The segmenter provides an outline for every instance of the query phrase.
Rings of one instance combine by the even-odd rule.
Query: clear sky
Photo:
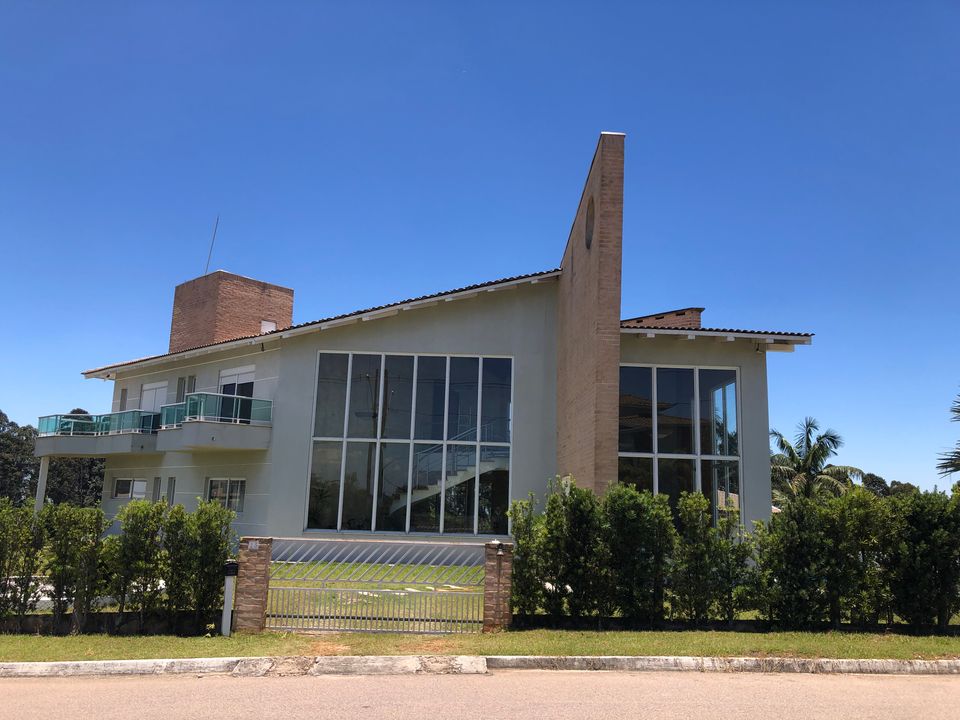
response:
[[[810,414],[847,439],[840,460],[893,479],[934,486],[936,456],[960,436],[947,411],[960,388],[960,6],[955,2],[797,2],[465,3],[175,2],[137,3],[7,2],[0,5],[0,234],[7,345],[0,355],[0,408],[21,424],[80,405],[93,412],[109,409],[109,384],[80,378],[84,368],[166,351],[174,285],[203,273],[214,216],[222,215],[212,266],[296,288],[295,322],[558,265],[599,131],[627,133],[623,316],[702,304],[710,326],[816,332],[814,346],[769,356],[771,425],[785,431]]]

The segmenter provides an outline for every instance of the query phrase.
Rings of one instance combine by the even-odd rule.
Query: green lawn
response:
[[[494,655],[662,655],[923,659],[960,658],[960,638],[911,636],[892,634],[819,633],[747,633],[696,631],[674,632],[590,632],[535,630],[478,635],[438,636],[350,633],[307,635],[274,633],[235,636],[231,638],[119,637],[100,635],[53,637],[18,635],[0,635],[0,661],[76,660],[274,655],[467,654]]]

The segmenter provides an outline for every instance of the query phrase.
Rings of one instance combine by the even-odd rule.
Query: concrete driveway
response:
[[[884,718],[960,719],[960,677],[780,675],[737,674],[499,671],[486,676],[334,676],[278,678],[186,677],[0,679],[0,718],[14,720],[86,718],[101,720],[145,720],[177,718],[281,719],[306,718],[321,720],[380,718],[403,719],[542,718],[546,719],[677,718],[735,718],[745,720]]]

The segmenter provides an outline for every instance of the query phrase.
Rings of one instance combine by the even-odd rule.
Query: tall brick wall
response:
[[[559,473],[572,475],[580,485],[602,493],[617,477],[619,386],[624,138],[623,134],[603,133],[600,138],[564,254],[558,296],[557,468]],[[593,214],[592,239],[587,247],[588,219]]]
[[[176,286],[171,326],[169,351],[173,352],[241,337],[260,334],[262,321],[274,322],[278,330],[292,325],[293,290],[218,270]]]

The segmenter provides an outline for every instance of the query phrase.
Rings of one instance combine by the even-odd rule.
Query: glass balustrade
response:
[[[160,413],[137,410],[130,410],[121,412],[96,415],[90,414],[60,414],[41,417],[38,422],[38,435],[43,436],[95,436],[128,433],[155,433],[160,427]]]
[[[81,413],[52,415],[40,417],[38,423],[38,436],[97,436],[130,433],[154,433],[159,430],[180,427],[184,421],[202,421],[240,424],[269,425],[272,421],[272,401],[262,399],[212,393],[191,393],[186,396],[184,402],[162,406],[160,412],[151,412],[136,410],[96,415]]]

